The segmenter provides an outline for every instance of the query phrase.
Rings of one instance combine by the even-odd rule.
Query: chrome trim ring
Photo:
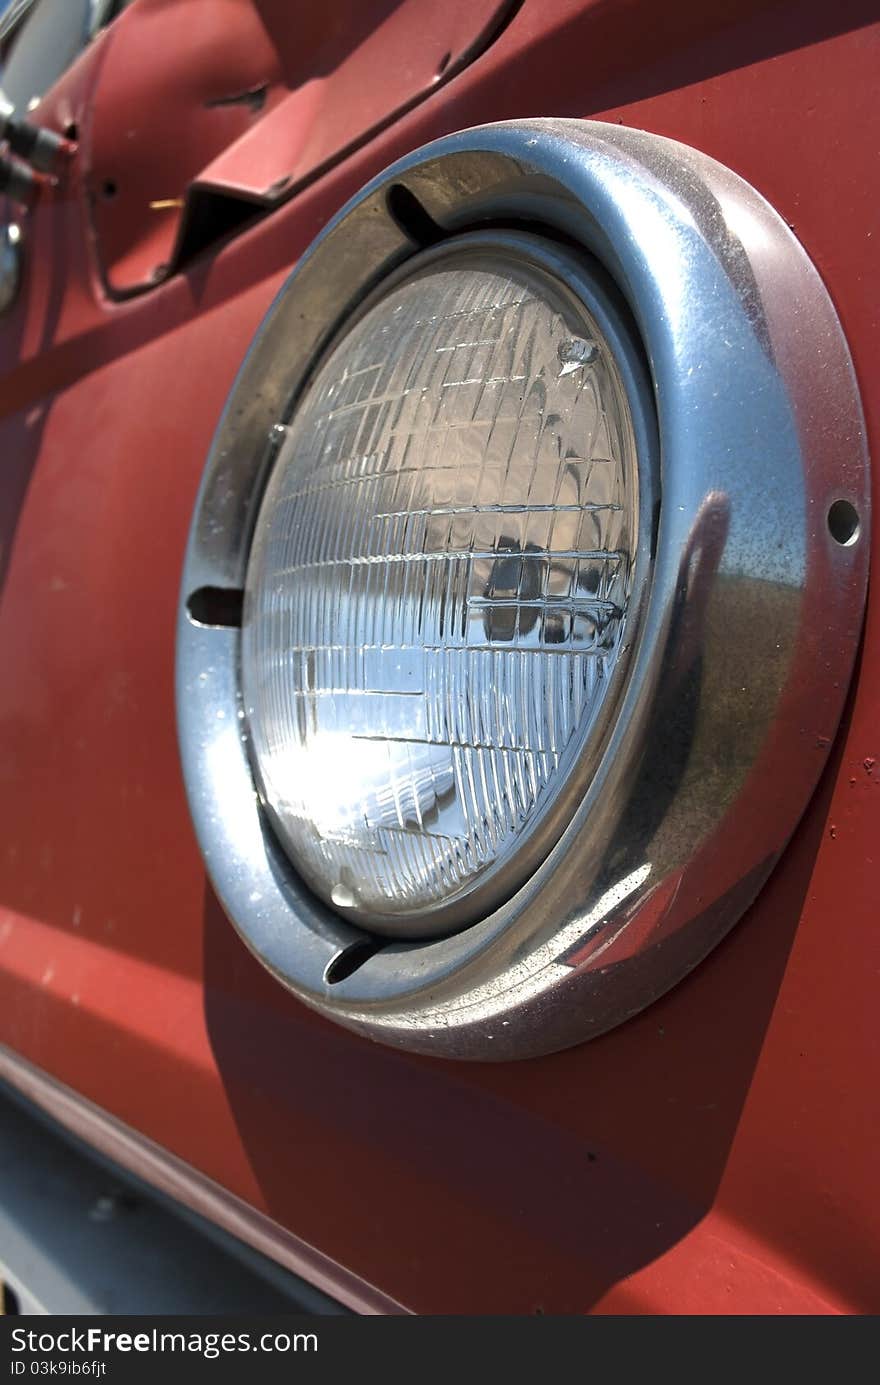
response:
[[[604,1032],[661,995],[706,955],[754,899],[806,807],[837,727],[861,629],[867,575],[869,506],[864,427],[851,361],[838,319],[818,274],[787,226],[754,189],[712,159],[659,136],[592,122],[530,121],[483,127],[441,140],[393,166],[362,191],[315,242],[277,298],[242,365],[208,457],[187,551],[178,624],[178,718],[183,766],[193,819],[213,884],[246,944],[304,1002],[364,1035],[414,1051],[480,1060],[546,1053]],[[512,899],[450,938],[387,942],[351,927],[301,885],[277,844],[258,801],[240,717],[239,630],[210,611],[232,609],[243,585],[251,533],[278,433],[319,354],[378,284],[433,243],[475,232],[491,240],[526,228],[569,266],[594,256],[627,306],[647,364],[659,435],[660,475],[650,494],[654,533],[645,539],[645,597],[626,679],[594,773],[563,834]]]

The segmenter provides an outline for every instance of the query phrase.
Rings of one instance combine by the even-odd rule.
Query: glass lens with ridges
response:
[[[451,252],[380,297],[327,353],[294,412],[262,503],[248,569],[242,642],[242,683],[247,731],[257,781],[277,834],[298,872],[320,896],[352,920],[378,932],[416,937],[463,927],[512,894],[565,828],[564,789],[594,739],[614,667],[624,644],[638,530],[638,474],[632,417],[620,369],[596,320],[563,284],[517,260]]]

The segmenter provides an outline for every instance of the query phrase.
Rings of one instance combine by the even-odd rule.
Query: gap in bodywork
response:
[[[187,601],[187,612],[191,621],[198,625],[207,627],[240,628],[242,623],[244,590],[205,586],[198,589],[191,594]]]
[[[245,90],[222,96],[207,99],[204,103],[206,109],[212,109],[236,105],[246,106],[255,113],[264,107],[269,87],[268,82],[263,82]]]
[[[325,982],[330,985],[337,984],[347,979],[379,951],[384,944],[382,940],[371,938],[363,938],[341,949],[331,960],[327,966],[324,975]]]
[[[402,231],[421,248],[426,248],[444,239],[447,233],[432,217],[414,193],[402,183],[392,183],[386,194],[386,207],[391,218]]]

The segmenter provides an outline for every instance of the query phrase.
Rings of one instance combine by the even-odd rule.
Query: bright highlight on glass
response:
[[[624,637],[638,525],[636,450],[629,404],[611,348],[587,310],[549,276],[515,259],[461,251],[437,261],[375,303],[328,354],[295,412],[262,504],[247,577],[242,650],[243,697],[254,770],[279,838],[306,883],[352,921],[379,932],[418,937],[464,927],[512,894],[551,848],[574,808],[563,792],[587,751]]]

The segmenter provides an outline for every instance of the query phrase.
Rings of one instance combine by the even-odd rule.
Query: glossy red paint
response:
[[[586,1046],[530,1063],[469,1067],[410,1057],[370,1045],[306,1012],[246,953],[208,888],[185,808],[173,726],[173,649],[178,580],[191,507],[211,436],[242,354],[280,281],[322,225],[373,173],[409,150],[457,127],[526,115],[602,116],[678,138],[710,153],[756,185],[793,226],[829,285],[854,354],[875,454],[880,450],[876,372],[876,73],[880,36],[869,5],[656,4],[653,0],[526,0],[497,41],[467,69],[264,219],[145,295],[120,305],[105,298],[79,175],[40,205],[27,224],[28,274],[17,309],[0,325],[0,1040],[216,1180],[403,1306],[420,1312],[819,1313],[876,1311],[880,1213],[876,1170],[880,860],[880,608],[872,599],[848,711],[820,786],[785,856],[743,923],[682,985],[631,1022]],[[62,84],[67,111],[102,97],[84,58]]]

